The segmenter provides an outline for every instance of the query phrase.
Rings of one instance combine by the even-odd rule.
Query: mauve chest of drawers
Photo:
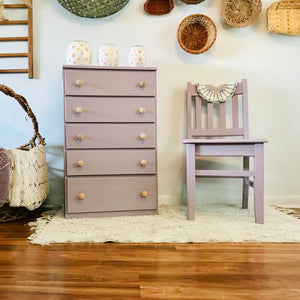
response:
[[[65,146],[65,217],[92,217],[153,214],[157,214],[157,165],[156,142],[156,68],[107,67],[63,66],[64,90]]]

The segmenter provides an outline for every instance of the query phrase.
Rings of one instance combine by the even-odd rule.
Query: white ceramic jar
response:
[[[88,43],[84,41],[73,41],[71,42],[70,42],[66,51],[66,61],[68,65],[90,65],[91,63],[92,55],[90,47]]]
[[[119,62],[119,53],[114,44],[107,44],[100,47],[98,53],[98,64],[101,66],[117,66]]]
[[[130,48],[130,49],[128,57],[128,62],[130,66],[145,66],[146,62],[146,55],[145,50],[143,46],[134,46]]]

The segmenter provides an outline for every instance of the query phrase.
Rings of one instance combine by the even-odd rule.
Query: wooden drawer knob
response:
[[[146,190],[144,190],[141,192],[141,196],[144,198],[147,197],[148,194]]]
[[[78,133],[77,135],[77,139],[80,140],[82,140],[84,138],[84,134],[82,133]]]
[[[146,112],[146,108],[145,107],[141,107],[139,110],[140,115],[141,114],[144,114]]]
[[[140,135],[140,139],[145,140],[147,137],[148,136],[144,133],[143,133],[141,134]]]
[[[139,84],[140,87],[142,88],[146,86],[146,85],[145,81],[141,81]]]
[[[83,82],[83,81],[79,79],[78,80],[77,79],[75,83],[76,85],[77,86],[82,86]]]
[[[85,194],[83,193],[79,193],[78,195],[78,199],[83,200],[85,198]]]
[[[140,161],[140,163],[142,166],[146,166],[147,164],[147,160],[144,160],[144,159]]]
[[[84,165],[84,161],[83,160],[79,160],[77,163],[78,166],[81,167]]]
[[[81,114],[83,111],[82,107],[77,107],[75,111],[77,112],[75,113]]]

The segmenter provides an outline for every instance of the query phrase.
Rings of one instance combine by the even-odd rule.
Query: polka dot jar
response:
[[[70,42],[66,51],[66,61],[68,65],[90,65],[91,63],[92,55],[90,47],[88,43],[83,41],[73,41],[71,42]]]
[[[143,46],[133,46],[135,47],[131,47],[128,57],[128,62],[130,66],[145,66],[146,62],[146,54]]]
[[[119,62],[119,53],[114,44],[108,44],[106,45],[101,46],[98,52],[98,64],[101,66],[117,66]]]

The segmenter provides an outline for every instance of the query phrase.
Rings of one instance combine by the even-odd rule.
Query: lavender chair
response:
[[[248,130],[248,108],[247,79],[238,82],[234,94],[227,101],[218,103],[210,103],[203,99],[198,93],[197,86],[190,83],[187,84],[187,138],[181,142],[186,145],[186,163],[187,185],[187,220],[194,220],[195,216],[195,177],[220,177],[243,178],[243,193],[242,208],[248,208],[248,196],[249,186],[254,187],[254,203],[255,223],[264,224],[264,184],[263,161],[264,157],[263,150],[266,139],[249,139]],[[202,156],[229,157],[243,157],[243,170],[203,170],[196,169],[196,158]],[[250,157],[254,158],[252,171],[250,168]]]

